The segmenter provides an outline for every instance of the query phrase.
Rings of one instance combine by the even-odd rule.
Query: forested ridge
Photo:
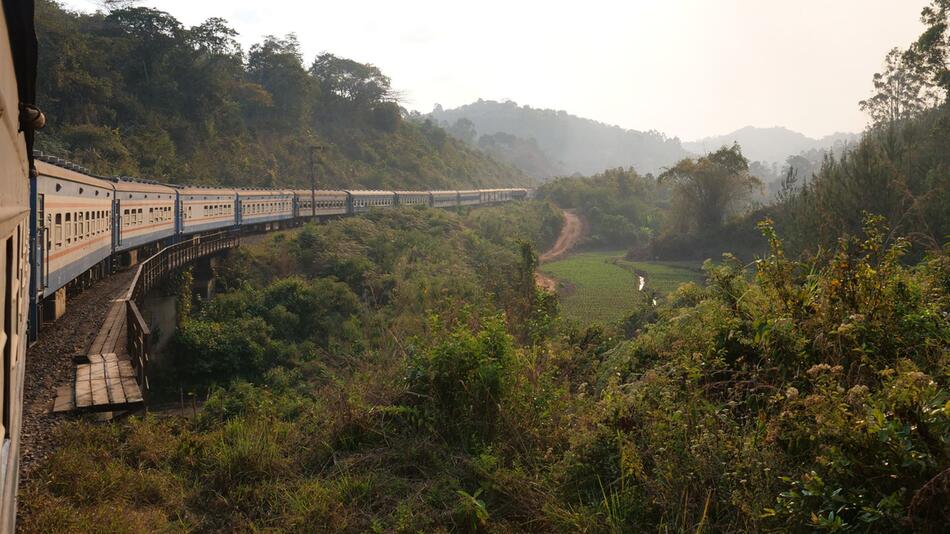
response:
[[[447,110],[437,107],[427,116],[443,125],[457,137],[510,158],[524,168],[535,170],[539,177],[548,178],[556,175],[591,174],[615,167],[633,167],[644,173],[654,173],[688,155],[677,138],[671,138],[659,132],[629,130],[572,115],[562,110],[538,109],[508,101],[480,100],[474,103]]]
[[[118,2],[110,11],[91,14],[69,12],[53,0],[37,0],[36,21],[40,53],[37,101],[50,120],[37,139],[39,149],[84,165],[101,174],[119,174],[179,183],[227,184],[237,186],[309,186],[311,147],[317,146],[315,171],[320,187],[407,188],[429,189],[524,184],[527,179],[513,167],[496,161],[450,137],[437,125],[405,121],[388,77],[376,67],[326,53],[305,59],[294,36],[268,37],[248,50],[242,50],[226,20],[214,18],[189,28],[164,11]]]

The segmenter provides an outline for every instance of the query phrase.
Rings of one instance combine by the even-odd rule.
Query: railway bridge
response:
[[[111,301],[105,313],[105,321],[84,354],[74,357],[74,371],[71,383],[58,386],[52,412],[117,412],[133,410],[143,407],[148,388],[149,342],[150,330],[141,312],[145,297],[162,281],[178,270],[198,260],[212,256],[239,245],[240,239],[238,232],[226,231],[208,235],[196,235],[161,249],[138,265],[128,285],[120,288],[120,296]]]

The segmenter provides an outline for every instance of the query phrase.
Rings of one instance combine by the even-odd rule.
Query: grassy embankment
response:
[[[561,301],[563,312],[566,317],[586,323],[607,322],[621,319],[632,303],[631,297],[638,287],[638,275],[643,274],[646,278],[645,291],[664,295],[674,290],[682,283],[702,280],[699,263],[685,262],[633,262],[623,259],[624,251],[582,252],[565,259],[542,265],[541,270],[559,280],[568,289],[562,292]]]

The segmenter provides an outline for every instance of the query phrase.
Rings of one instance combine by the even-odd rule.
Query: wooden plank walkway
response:
[[[84,361],[77,362],[73,384],[59,388],[54,403],[53,412],[78,411],[85,412],[100,412],[125,411],[140,408],[145,404],[128,351],[126,300],[119,299],[112,302],[105,322],[88,350]]]

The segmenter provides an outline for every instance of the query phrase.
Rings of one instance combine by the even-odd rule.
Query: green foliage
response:
[[[685,159],[659,176],[660,182],[669,184],[673,192],[673,205],[674,231],[702,236],[714,233],[720,229],[727,216],[742,209],[741,203],[746,200],[756,187],[761,185],[760,181],[749,173],[748,160],[744,159],[739,145],[735,144],[731,147],[723,147],[709,155],[694,159]]]
[[[514,244],[520,241],[529,242],[538,250],[546,250],[552,246],[560,234],[564,221],[561,211],[549,202],[528,201],[519,203],[515,206],[509,204],[473,209],[466,215],[466,224],[485,238],[499,245]]]
[[[410,393],[424,400],[424,409],[436,417],[438,428],[444,429],[446,436],[475,444],[490,440],[494,434],[500,407],[511,381],[509,377],[513,356],[513,344],[501,317],[485,318],[480,331],[474,332],[462,325],[449,331],[442,331],[437,327],[433,328],[433,338],[439,341],[432,347],[424,350],[410,359],[407,380]]]
[[[830,255],[792,260],[770,222],[761,224],[770,252],[749,265],[730,255],[705,266],[705,284],[684,283],[654,306],[641,297],[615,325],[582,327],[557,321],[557,308],[530,284],[536,260],[531,245],[488,241],[468,216],[422,209],[393,211],[301,229],[250,247],[234,258],[235,288],[195,310],[179,334],[217,382],[196,418],[133,418],[107,426],[79,422],[63,425],[53,457],[33,472],[21,498],[25,531],[104,532],[170,531],[417,532],[845,531],[939,531],[948,523],[946,481],[950,466],[950,262],[945,250],[912,267],[905,264],[908,243],[894,238],[880,217],[867,217],[862,238],[843,237]],[[626,259],[608,265],[634,284]],[[544,228],[536,220],[523,228]]]
[[[778,205],[765,211],[775,222],[791,253],[810,252],[833,248],[838,237],[843,234],[857,234],[861,229],[865,212],[878,214],[885,217],[894,234],[909,236],[915,246],[914,255],[918,260],[924,251],[938,250],[950,237],[950,215],[945,208],[950,202],[950,181],[948,151],[950,136],[950,110],[941,108],[924,114],[917,119],[890,124],[869,131],[858,145],[836,159],[827,158],[820,171],[803,184],[796,178],[789,184]]]
[[[641,176],[632,169],[619,168],[607,171],[589,178],[561,178],[545,184],[538,188],[536,196],[553,202],[562,208],[578,210],[588,226],[586,243],[595,246],[626,246],[632,248],[645,248],[660,227],[662,216],[661,206],[668,202],[668,193],[660,190],[659,185],[651,175]]]

